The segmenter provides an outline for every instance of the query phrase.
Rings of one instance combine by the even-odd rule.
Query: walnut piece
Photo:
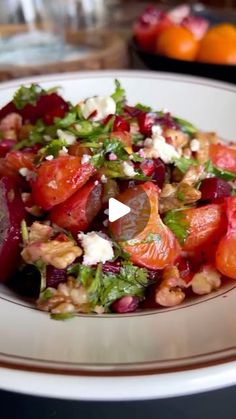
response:
[[[34,243],[32,242],[40,241],[45,242],[49,240],[53,232],[53,231],[52,227],[49,226],[36,221],[31,225],[29,233],[29,243]]]
[[[40,259],[47,264],[51,265],[58,269],[65,269],[78,257],[82,254],[82,250],[71,240],[64,242],[56,240],[52,240],[45,243],[37,241],[30,244],[26,246],[23,250],[21,254],[26,263],[32,263]]]
[[[202,295],[208,294],[212,292],[213,290],[217,290],[221,285],[221,276],[219,272],[212,266],[208,265],[205,265],[202,270],[194,275],[191,282],[192,289],[195,294]]]
[[[180,276],[179,269],[175,266],[167,266],[163,271],[163,278],[161,283],[156,290],[155,297],[155,301],[160,305],[166,307],[171,307],[180,304],[184,300],[185,296],[183,289],[186,288],[186,284]]]
[[[210,144],[215,144],[219,142],[220,142],[220,140],[216,133],[212,132],[198,132],[195,136],[195,137],[199,142],[199,149],[197,153],[196,152],[196,157],[200,164],[201,163],[205,163],[208,159],[209,161],[209,150]]]

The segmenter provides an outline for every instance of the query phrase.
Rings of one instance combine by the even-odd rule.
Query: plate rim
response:
[[[60,369],[49,369],[42,367],[39,368],[0,361],[0,388],[3,384],[3,389],[37,395],[82,400],[134,400],[152,398],[159,398],[177,396],[189,394],[225,387],[236,383],[236,353],[227,355],[222,359],[217,359],[198,364],[194,366],[190,364],[185,368],[176,369],[172,368],[172,372],[165,370],[161,372],[157,370],[147,372],[143,370],[136,374],[132,371],[128,376],[120,373],[116,376],[114,370],[108,375],[101,374],[96,376],[93,370],[92,375],[78,371],[74,374],[67,370],[65,375]],[[20,78],[9,81],[5,81],[0,84],[0,95],[3,90],[17,87],[22,84],[33,83],[61,82],[74,79],[76,80],[92,78],[94,79],[108,77],[112,78],[121,77],[133,78],[134,77],[162,80],[177,81],[211,87],[236,93],[236,86],[230,83],[213,80],[207,78],[173,73],[150,71],[128,70],[100,70],[98,71],[87,71],[64,73],[46,74],[38,76]],[[48,384],[52,377],[67,380],[68,384],[77,378],[76,387],[79,393],[74,391],[70,394],[65,391],[64,384],[58,391],[53,390],[53,386]],[[128,394],[120,389],[124,387],[124,380],[127,384],[132,381],[139,389],[137,393],[133,391]],[[154,389],[147,394],[143,384],[143,377],[155,382]],[[177,384],[180,377],[190,382],[186,389],[179,388]],[[109,387],[112,383],[115,384],[106,395],[101,394],[100,386],[105,384]],[[88,385],[83,391],[82,382],[87,380],[90,387],[93,382],[95,387],[88,391]],[[32,386],[27,385],[23,386],[21,381],[23,374],[26,378],[26,382],[30,381]],[[40,387],[37,384],[37,376],[43,380],[44,385]],[[214,379],[219,374],[223,375],[222,381]],[[159,381],[163,381],[164,376],[167,384],[162,387]],[[119,388],[118,394],[115,390],[114,388]],[[21,382],[21,386],[17,385],[18,381]],[[10,381],[5,379],[12,377]],[[205,382],[201,382],[204,376]],[[199,381],[195,378],[199,376]],[[231,348],[235,351],[235,347]]]

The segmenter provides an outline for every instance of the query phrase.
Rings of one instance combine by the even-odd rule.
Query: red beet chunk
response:
[[[155,164],[154,160],[150,159],[145,159],[140,165],[140,169],[141,169],[145,176],[152,176],[154,174],[155,170]]]
[[[65,282],[67,278],[67,273],[66,269],[58,269],[50,265],[47,266],[46,275],[46,286],[48,287],[52,287],[56,288],[60,282]]]
[[[165,165],[162,160],[158,159],[154,159],[154,163],[155,167],[154,171],[152,175],[152,179],[155,180],[159,188],[162,188],[165,180],[166,173],[166,169]]]
[[[16,107],[12,101],[10,102],[2,108],[0,110],[0,120],[4,118],[6,116],[11,113],[15,113],[15,112],[19,113]]]
[[[6,155],[12,148],[15,144],[15,141],[10,139],[6,139],[1,141],[0,142],[0,157],[5,157]]]
[[[120,116],[116,116],[114,121],[113,128],[113,132],[122,132],[126,131],[129,132],[130,130],[130,125],[126,119]]]
[[[139,129],[142,134],[146,136],[150,136],[152,133],[152,127],[155,121],[155,119],[154,115],[143,112],[138,115],[138,119]]]
[[[215,177],[211,177],[213,178],[208,178],[204,179],[201,183],[200,190],[202,195],[201,196],[201,200],[204,201],[211,201],[215,199],[226,197],[230,196],[231,194],[232,189],[228,182],[222,179]]]
[[[19,245],[21,241],[20,225],[26,214],[20,194],[16,187],[16,183],[12,178],[3,177],[0,181],[0,203],[1,207],[0,228],[0,264],[1,268],[0,273],[0,282],[4,282],[7,281],[17,268],[18,261],[20,256],[20,249]]]

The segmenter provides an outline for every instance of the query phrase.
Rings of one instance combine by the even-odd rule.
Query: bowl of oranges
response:
[[[133,52],[133,58],[138,57],[149,69],[163,71],[196,75],[227,81],[232,83],[236,83],[236,11],[225,12],[221,12],[200,7],[195,9],[187,5],[182,5],[170,10],[164,10],[154,6],[150,6],[146,8],[133,25],[133,35],[131,47]]]

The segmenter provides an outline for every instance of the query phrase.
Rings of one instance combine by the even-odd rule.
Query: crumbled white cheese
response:
[[[143,149],[145,154],[146,159],[147,158],[160,158],[163,162],[167,164],[172,162],[175,158],[179,158],[181,156],[180,155],[176,149],[170,144],[166,143],[165,139],[163,136],[155,134],[151,138],[147,138],[144,143],[145,148]]]
[[[68,150],[64,145],[61,150],[59,152],[59,156],[64,156],[68,154]]]
[[[116,110],[116,104],[114,100],[109,96],[96,96],[94,97],[89,98],[82,104],[81,105],[81,110],[84,118],[86,119],[90,117],[94,112],[94,115],[91,119],[95,121],[99,121],[105,118],[109,115],[111,115],[115,114]]]
[[[103,174],[101,177],[101,182],[103,183],[107,183],[107,177]]]
[[[161,126],[157,124],[155,125],[153,125],[152,128],[152,134],[162,135],[163,131]]]
[[[132,177],[136,175],[137,173],[135,171],[133,166],[131,162],[125,161],[123,162],[122,163],[123,171],[125,176],[130,177]]]
[[[76,141],[76,136],[71,133],[70,133],[66,131],[64,131],[60,129],[59,130],[58,128],[57,133],[58,138],[65,141],[67,145],[71,145],[75,143]]]
[[[111,260],[114,256],[114,252],[112,246],[112,242],[108,240],[101,235],[93,231],[86,234],[82,233],[79,234],[78,237],[81,242],[84,251],[83,260],[83,264],[88,265],[94,265],[100,262],[104,263],[109,260]]]
[[[24,177],[27,177],[29,175],[30,171],[30,170],[25,167],[19,169],[19,173]]]
[[[91,160],[91,156],[87,154],[84,154],[81,159],[81,164],[86,164],[87,163]]]
[[[95,179],[94,184],[96,187],[99,183],[99,181],[97,180],[96,181]]]
[[[200,145],[200,144],[199,140],[195,139],[193,139],[190,143],[190,148],[192,152],[196,152],[199,151]]]
[[[44,158],[49,161],[50,161],[54,159],[54,156],[53,155],[49,155]]]
[[[57,187],[58,187],[56,182],[57,181],[53,180],[48,183],[48,187],[52,188],[53,189],[57,189]]]

